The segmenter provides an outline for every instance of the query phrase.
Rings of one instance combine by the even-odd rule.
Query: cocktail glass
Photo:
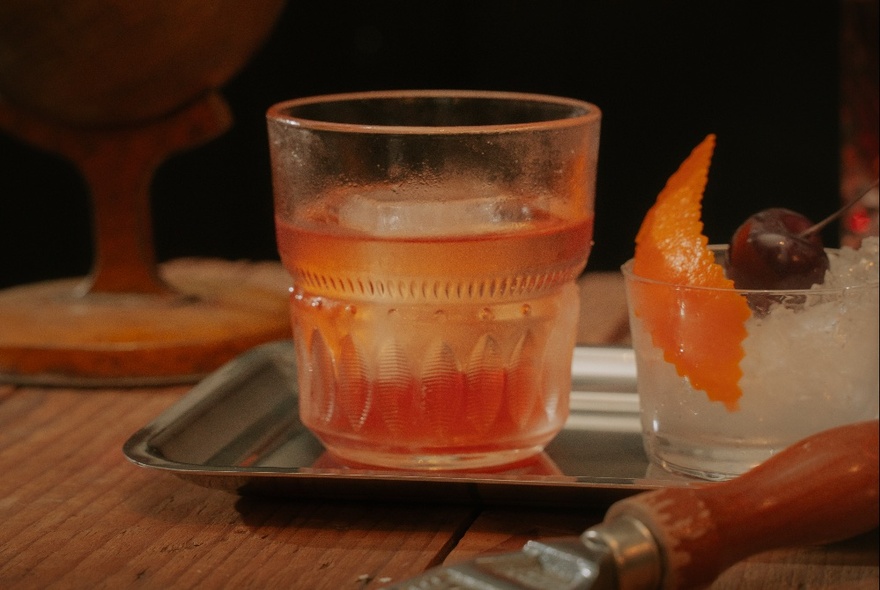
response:
[[[585,266],[591,247],[595,177],[601,112],[594,105],[570,99],[513,93],[454,91],[396,91],[305,98],[275,105],[268,113],[278,244],[282,262],[292,277],[291,314],[297,359],[301,419],[334,455],[346,461],[395,468],[432,469],[472,469],[518,461],[540,452],[562,427],[567,416],[578,302],[575,280]]]
[[[660,292],[670,299],[669,313],[675,315],[681,342],[694,341],[684,334],[703,329],[708,355],[712,346],[712,318],[696,317],[690,302],[716,294],[720,289],[684,286],[648,280],[632,274],[632,260],[623,266],[630,312],[630,326],[636,358],[644,446],[652,463],[674,473],[714,480],[728,479],[747,471],[789,445],[812,434],[839,425],[878,417],[878,292],[876,239],[866,258],[850,249],[828,251],[833,270],[849,267],[857,270],[846,279],[835,279],[808,290],[781,291],[737,290],[749,302],[753,315],[747,320],[739,384],[742,394],[735,409],[709,399],[705,391],[695,389],[654,342],[638,312],[642,302]],[[724,262],[724,248],[716,248],[716,260]]]

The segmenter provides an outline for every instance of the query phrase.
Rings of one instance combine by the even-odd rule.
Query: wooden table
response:
[[[602,519],[596,510],[559,510],[427,504],[382,504],[381,497],[357,503],[346,502],[242,497],[194,485],[169,474],[139,468],[125,459],[120,448],[129,436],[175,402],[189,389],[185,386],[135,389],[77,389],[6,386],[0,386],[0,589],[87,588],[250,588],[345,589],[378,588],[414,575],[431,566],[465,560],[487,552],[517,550],[528,539],[577,533]],[[761,554],[732,567],[712,588],[878,588],[878,533],[874,532],[831,546],[793,548]],[[598,342],[624,338],[619,277],[598,274],[584,282],[586,297],[605,311],[581,326],[582,338]]]

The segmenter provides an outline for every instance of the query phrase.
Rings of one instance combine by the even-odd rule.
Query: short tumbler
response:
[[[466,91],[393,91],[324,96],[293,100],[273,106],[267,114],[274,188],[277,241],[282,262],[292,278],[291,314],[298,370],[301,419],[333,455],[350,463],[409,469],[472,469],[514,462],[536,454],[559,432],[566,420],[579,301],[575,280],[585,267],[591,247],[595,178],[601,114],[596,106],[576,100],[538,95]]]
[[[648,280],[632,274],[631,261],[623,266],[630,310],[631,328],[637,365],[643,439],[651,462],[674,473],[721,481],[742,474],[788,446],[812,434],[844,424],[877,418],[878,408],[878,291],[876,249],[872,260],[850,251],[829,250],[832,268],[852,275],[840,284],[827,284],[808,290],[781,291],[739,290],[735,292],[748,301],[753,314],[746,322],[747,335],[742,344],[744,356],[739,363],[742,374],[738,384],[742,393],[735,410],[708,398],[706,392],[694,388],[665,357],[664,351],[656,345],[637,311],[647,299],[666,301],[683,346],[699,331],[707,354],[713,355],[712,317],[703,317],[690,302],[714,296],[720,289],[684,286]],[[716,259],[724,260],[724,248],[718,248]]]

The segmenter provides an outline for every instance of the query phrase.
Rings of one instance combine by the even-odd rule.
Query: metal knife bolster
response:
[[[661,589],[664,573],[662,569],[663,559],[659,545],[648,527],[641,521],[627,514],[622,514],[588,529],[580,535],[580,540],[594,556],[604,553],[614,562],[605,565],[610,567],[614,579],[610,587],[621,590]]]
[[[430,570],[421,576],[391,588],[400,590],[635,590],[659,588],[662,576],[659,548],[648,528],[640,521],[628,515],[621,516],[586,530],[580,537],[565,537],[527,542],[520,552],[482,556],[470,562]]]
[[[595,588],[612,588],[613,566],[605,547],[601,547],[600,553],[594,554],[575,536],[527,542],[519,552],[496,554],[479,557],[472,561],[445,567],[434,568],[417,577],[400,584],[392,586],[386,590],[589,590]]]

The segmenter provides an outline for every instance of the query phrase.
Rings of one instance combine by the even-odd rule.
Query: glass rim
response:
[[[648,284],[661,285],[674,288],[678,290],[690,290],[714,292],[723,291],[727,292],[731,291],[742,294],[809,295],[813,296],[822,295],[847,293],[852,291],[877,289],[880,285],[880,280],[873,280],[861,284],[838,287],[815,286],[804,289],[733,289],[676,283],[644,277],[636,274],[631,270],[635,259],[631,258],[621,265],[620,270],[626,279]],[[728,245],[710,245],[709,248],[714,251],[727,251]],[[840,248],[825,248],[828,253],[838,253]]]
[[[554,129],[571,127],[600,122],[601,110],[597,105],[583,100],[546,94],[521,92],[480,90],[439,90],[385,90],[327,94],[296,98],[276,103],[269,107],[266,114],[267,119],[292,126],[316,130],[333,131],[352,133],[438,135],[473,134]],[[430,126],[426,125],[391,125],[339,122],[290,115],[289,110],[296,107],[312,105],[387,99],[420,99],[457,99],[488,100],[544,104],[570,108],[573,116],[542,119],[534,121],[503,124]]]

